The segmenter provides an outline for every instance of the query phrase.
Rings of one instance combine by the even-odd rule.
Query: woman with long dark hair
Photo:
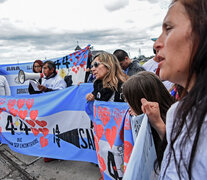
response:
[[[160,110],[160,115],[165,125],[166,115],[167,111],[174,102],[174,100],[160,79],[154,73],[145,71],[142,71],[130,77],[123,85],[123,94],[132,111],[134,111],[136,115],[139,115],[143,113],[141,108],[142,104],[141,103],[141,99],[144,98],[148,100],[149,101],[156,102],[159,104]],[[154,128],[152,128],[152,133],[155,145],[155,147],[157,155],[157,161],[160,168],[161,164],[161,163],[163,155],[164,150],[165,149],[161,148],[167,144],[162,143],[163,139],[163,136],[158,134]]]
[[[170,6],[167,14],[163,22],[162,29],[162,33],[154,44],[159,61],[159,66],[160,70],[159,75],[162,80],[168,80],[177,84],[181,85],[184,89],[181,100],[172,105],[167,114],[166,123],[166,136],[168,144],[165,150],[160,173],[160,179],[206,179],[207,175],[207,152],[206,150],[207,142],[206,138],[207,134],[207,60],[207,0],[173,0]],[[160,129],[155,125],[160,122],[159,116],[159,107],[154,102],[150,102],[145,99],[142,99],[142,109],[148,116],[152,125],[160,132],[161,131],[164,135],[165,129]]]

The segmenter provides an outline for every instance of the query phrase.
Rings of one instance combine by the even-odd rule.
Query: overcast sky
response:
[[[139,55],[139,49],[141,49],[141,54],[148,56],[153,55],[152,50],[153,43],[150,39],[158,36],[160,34],[162,21],[167,11],[169,0],[0,0],[0,64],[30,62],[36,59],[49,59],[57,57],[61,57],[73,52],[78,43],[81,48],[85,47],[89,44],[94,47],[94,50],[104,50],[111,53],[118,48],[124,49],[133,57]]]

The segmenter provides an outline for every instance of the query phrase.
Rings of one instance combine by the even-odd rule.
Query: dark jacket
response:
[[[95,80],[93,85],[94,87],[94,91],[91,93],[95,96],[95,100],[104,101],[109,101],[112,96],[114,93],[114,91],[112,89],[108,88],[103,88],[103,85],[102,80]],[[114,100],[112,101],[117,102],[124,102],[124,100],[122,94],[122,90],[121,85],[122,87],[123,82],[119,82],[118,85],[118,91],[115,91]]]
[[[127,75],[130,76],[131,76],[139,72],[140,71],[145,71],[145,69],[139,65],[139,61],[135,60],[133,61],[132,62],[129,66],[127,71]]]
[[[31,83],[29,83],[29,87],[28,88],[29,94],[39,94],[43,92],[39,91],[35,91]],[[43,79],[39,79],[38,81],[41,85],[42,80]]]

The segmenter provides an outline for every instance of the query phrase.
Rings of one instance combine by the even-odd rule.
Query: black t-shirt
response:
[[[122,90],[121,85],[122,87],[123,82],[119,81],[118,86],[118,91],[113,91],[112,89],[108,88],[103,88],[103,84],[102,80],[96,80],[93,85],[94,87],[94,91],[92,93],[95,97],[96,100],[103,101],[109,101],[112,96],[114,95],[114,97],[113,101],[116,102],[124,102],[124,100],[122,94]]]
[[[31,83],[29,83],[29,85],[28,90],[29,94],[39,94],[43,92],[39,91],[35,91]],[[41,85],[42,80],[43,79],[39,79],[38,81]]]

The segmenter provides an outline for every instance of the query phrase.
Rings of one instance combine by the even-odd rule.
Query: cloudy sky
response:
[[[0,64],[30,62],[36,59],[49,59],[64,56],[73,52],[78,40],[79,46],[83,48],[89,44],[93,46],[94,50],[104,50],[112,53],[115,49],[120,48],[125,50],[129,53],[131,57],[138,56],[141,49],[141,54],[148,56],[152,55],[152,47],[153,43],[150,39],[158,36],[160,34],[162,21],[167,11],[169,0],[0,0]]]

